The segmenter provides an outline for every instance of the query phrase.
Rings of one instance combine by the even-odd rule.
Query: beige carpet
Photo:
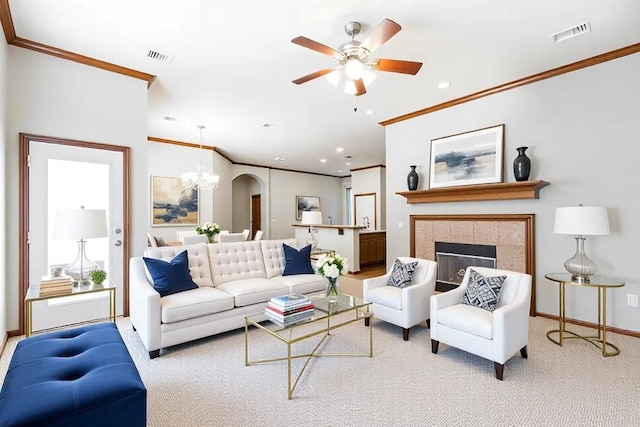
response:
[[[506,364],[504,381],[495,380],[492,362],[443,345],[438,355],[431,354],[427,325],[412,328],[409,342],[402,341],[400,328],[374,320],[374,358],[330,357],[314,359],[304,373],[291,402],[286,395],[286,363],[244,367],[244,330],[234,331],[172,348],[151,361],[126,318],[118,320],[118,326],[148,389],[148,418],[150,426],[389,426],[424,425],[449,426],[640,426],[640,340],[611,333],[610,340],[621,348],[622,355],[604,359],[595,347],[585,342],[573,341],[560,348],[546,339],[545,332],[557,324],[545,318],[532,318],[530,325],[529,359],[524,361],[518,354]],[[367,350],[367,329],[359,322],[335,332],[325,347],[327,351]],[[250,329],[251,357],[284,356],[285,346],[257,330]],[[0,379],[5,377],[9,357],[18,339],[11,338],[0,362]]]

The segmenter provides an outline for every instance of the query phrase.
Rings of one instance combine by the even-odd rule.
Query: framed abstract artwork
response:
[[[151,227],[174,226],[196,226],[199,222],[199,202],[198,191],[190,189],[184,187],[180,178],[151,176]]]
[[[301,220],[303,211],[320,211],[320,198],[316,196],[296,196],[296,220]]]
[[[430,188],[437,188],[502,182],[503,172],[504,124],[495,126],[431,140],[430,173]]]

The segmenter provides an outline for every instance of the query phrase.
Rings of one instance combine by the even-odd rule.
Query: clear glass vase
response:
[[[326,296],[328,301],[331,302],[335,302],[337,299],[339,292],[338,282],[338,278],[327,278]]]

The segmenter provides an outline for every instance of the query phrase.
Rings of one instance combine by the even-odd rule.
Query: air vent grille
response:
[[[147,54],[147,57],[161,62],[170,62],[173,60],[173,56],[167,55],[153,50],[149,50]]]
[[[176,122],[180,120],[179,119],[171,116],[165,116],[164,115],[163,120],[172,122]]]
[[[589,22],[586,22],[554,34],[552,34],[552,38],[555,43],[559,43],[574,37],[585,34],[591,31]]]

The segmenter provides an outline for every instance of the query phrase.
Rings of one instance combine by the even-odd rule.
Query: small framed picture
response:
[[[430,188],[438,188],[502,182],[503,174],[504,124],[431,140],[430,173]]]
[[[296,220],[301,220],[303,211],[320,211],[320,198],[316,196],[296,196]]]

